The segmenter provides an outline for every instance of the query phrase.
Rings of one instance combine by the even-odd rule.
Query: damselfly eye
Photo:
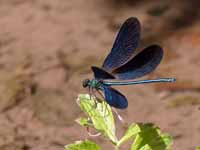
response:
[[[88,86],[90,81],[89,79],[85,79],[85,81],[84,79],[82,85],[84,88]]]

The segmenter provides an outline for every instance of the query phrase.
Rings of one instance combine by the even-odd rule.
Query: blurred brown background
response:
[[[123,87],[118,88],[126,95],[129,101],[129,108],[120,112],[126,122],[153,122],[160,127],[162,131],[170,133],[174,139],[173,150],[193,150],[200,145],[200,121],[199,117],[200,91],[199,69],[200,61],[200,4],[198,0],[179,0],[175,1],[169,0],[162,1],[150,0],[132,1],[122,0],[23,0],[0,0],[0,7],[0,112],[0,150],[54,150],[63,149],[63,145],[86,138],[88,138],[86,130],[75,123],[74,120],[82,115],[76,103],[77,94],[87,92],[82,86],[82,80],[87,77],[92,77],[92,73],[90,69],[91,64],[100,66],[103,60],[110,50],[120,26],[127,18],[132,16],[136,17],[141,21],[142,27],[142,36],[140,48],[155,43],[162,45],[165,51],[165,58],[155,72],[145,78],[170,77],[177,77],[177,83],[139,85]],[[101,144],[105,150],[113,149],[112,145],[102,137],[90,138]],[[121,136],[125,129],[119,124],[119,136]],[[122,149],[129,149],[126,144]]]

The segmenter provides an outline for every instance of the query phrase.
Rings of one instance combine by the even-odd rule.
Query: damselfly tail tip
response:
[[[176,78],[169,78],[169,82],[176,82]]]

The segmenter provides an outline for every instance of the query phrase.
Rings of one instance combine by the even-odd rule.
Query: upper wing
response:
[[[107,103],[111,106],[119,109],[123,109],[127,108],[128,104],[128,102],[126,98],[126,97],[116,90],[108,86],[103,86],[103,90],[105,94],[105,99]]]
[[[124,65],[120,67],[115,70],[114,70],[113,74],[119,79],[134,79],[145,75],[153,71],[159,64],[162,59],[163,55],[163,50],[160,46],[156,45],[152,45],[146,48],[141,52],[134,57],[128,62]]]
[[[136,48],[138,47],[140,38],[140,24],[137,18],[132,18],[134,17],[127,19],[122,26],[117,36],[110,53],[109,53],[104,62],[102,68],[109,72],[110,72],[126,63],[133,54]]]
[[[100,68],[93,66],[91,68],[94,74],[94,77],[97,79],[115,79],[115,77],[111,74]]]

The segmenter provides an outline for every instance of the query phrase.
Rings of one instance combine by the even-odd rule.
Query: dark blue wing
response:
[[[123,109],[127,108],[128,104],[128,102],[126,98],[126,97],[116,90],[108,86],[103,86],[103,90],[105,94],[105,99],[107,103],[111,106],[119,109]]]
[[[137,18],[132,18],[134,17],[127,19],[123,25],[122,26],[117,36],[110,53],[109,54],[105,60],[103,64],[102,68],[109,72],[110,72],[126,63],[133,54],[136,48],[138,47],[140,38],[140,24]]]
[[[163,55],[163,50],[160,46],[156,45],[152,45],[146,48],[141,52],[134,57],[126,64],[115,70],[114,70],[113,74],[119,79],[124,79],[122,80],[129,79],[134,79],[145,75],[153,71],[159,64],[162,59]]]
[[[99,67],[92,66],[91,68],[94,74],[94,77],[97,79],[115,79],[115,77],[111,74],[102,69],[98,68]]]

